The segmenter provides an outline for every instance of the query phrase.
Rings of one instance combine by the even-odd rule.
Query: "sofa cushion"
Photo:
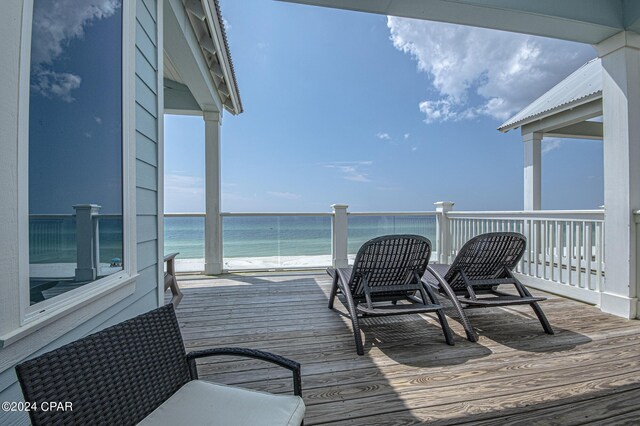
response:
[[[281,425],[296,426],[300,424],[304,418],[305,408],[303,401],[300,397],[291,395],[276,395],[235,387],[211,383],[199,380],[195,380],[187,383],[142,421],[138,425],[219,425],[230,426],[234,425],[271,426]]]

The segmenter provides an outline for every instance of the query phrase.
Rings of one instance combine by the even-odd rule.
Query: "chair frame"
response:
[[[344,294],[345,303],[352,324],[357,354],[363,355],[364,351],[359,322],[359,318],[419,313],[426,313],[435,312],[441,326],[447,344],[454,345],[453,336],[446,319],[443,306],[439,302],[435,293],[432,288],[421,281],[422,275],[426,269],[431,252],[431,244],[428,239],[417,235],[390,235],[375,238],[364,243],[358,252],[353,267],[341,268],[328,268],[327,272],[332,278],[332,286],[329,298],[328,308],[333,309],[335,300],[338,294]],[[360,273],[360,266],[365,254],[370,248],[382,245],[393,240],[412,240],[426,246],[425,255],[420,270],[413,270],[407,269],[407,277],[411,279],[407,283],[384,286],[376,286],[370,285],[371,273],[365,274]],[[362,280],[361,291],[355,294],[352,289],[356,280]],[[376,307],[374,303],[391,301],[393,305],[382,308]],[[407,300],[414,305],[397,305],[398,300]]]
[[[555,333],[538,302],[547,300],[543,297],[534,297],[522,283],[514,276],[513,271],[526,250],[526,239],[522,234],[510,232],[493,232],[479,235],[471,239],[459,250],[458,254],[444,275],[437,270],[439,265],[430,266],[426,269],[435,279],[437,284],[431,282],[423,276],[423,283],[431,287],[450,300],[458,314],[469,341],[477,342],[478,338],[464,310],[468,309],[529,304],[533,310],[546,333],[551,335]],[[504,249],[513,242],[520,244],[519,252],[515,255],[509,256],[508,263],[502,263],[493,270],[487,271],[488,278],[478,279],[470,278],[464,268],[459,266],[460,259],[465,257],[482,243],[494,239],[502,239],[501,243]],[[513,285],[519,295],[508,294],[498,290],[498,285]],[[459,285],[455,287],[451,284],[451,280],[462,281],[464,286]],[[496,256],[506,255],[502,252],[496,252]],[[477,297],[480,295],[489,295],[490,297]]]
[[[73,411],[56,411],[30,410],[29,414],[33,425],[68,424],[135,424],[142,420],[190,380],[198,380],[196,360],[205,357],[228,355],[252,358],[275,364],[292,372],[294,395],[302,396],[300,363],[268,352],[244,348],[216,348],[186,353],[173,303],[164,306],[93,334],[27,361],[16,366],[16,373],[26,401],[39,404],[46,401],[69,401],[73,403]]]

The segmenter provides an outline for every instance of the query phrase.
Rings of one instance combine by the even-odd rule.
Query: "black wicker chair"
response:
[[[259,397],[261,406],[278,405],[282,411],[282,402],[291,412],[282,424],[291,424],[292,418],[302,420],[304,405],[301,398],[301,377],[298,363],[270,353],[242,348],[220,348],[186,353],[173,305],[169,304],[81,339],[18,365],[16,371],[26,401],[38,404],[47,401],[72,402],[72,410],[62,411],[31,410],[29,414],[34,425],[80,424],[93,425],[133,425],[144,420],[157,425],[158,417],[148,417],[155,409],[163,410],[161,424],[175,423],[165,402],[176,397],[188,385],[199,385],[198,392],[215,386],[217,392],[233,391],[228,403],[219,397],[217,407],[207,394],[199,397],[207,402],[180,421],[186,424],[199,424],[192,416],[208,416],[207,425],[239,403],[242,408],[239,413],[228,413],[239,421],[218,420],[217,424],[260,424],[247,418],[243,412],[252,408],[241,404],[246,394],[253,401]],[[276,364],[292,371],[295,396],[273,395],[199,381],[195,359],[218,355],[230,355],[254,358]],[[259,413],[264,417],[261,424],[274,424],[269,418],[270,413]]]
[[[533,297],[523,284],[516,278],[512,272],[524,254],[526,247],[526,239],[521,233],[499,232],[479,235],[471,239],[462,247],[451,265],[441,264],[430,265],[422,280],[451,300],[460,317],[468,339],[474,342],[478,339],[463,309],[529,304],[532,308],[547,334],[554,334],[553,330],[538,303],[547,299],[543,297]],[[498,285],[513,284],[518,294],[509,294],[498,290]]]
[[[359,325],[359,317],[368,317],[436,312],[447,343],[453,345],[453,338],[445,317],[443,308],[439,303],[433,290],[421,282],[421,278],[426,270],[431,252],[431,242],[426,238],[415,235],[393,235],[375,238],[365,243],[358,252],[353,267],[341,268],[327,270],[333,281],[328,308],[333,309],[334,300],[339,293],[343,293],[352,323],[356,347],[358,355],[364,354]],[[398,304],[402,299],[412,303]],[[420,299],[415,295],[420,294]]]

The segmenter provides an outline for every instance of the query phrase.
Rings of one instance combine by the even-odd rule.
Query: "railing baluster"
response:
[[[563,283],[564,257],[565,246],[566,236],[566,221],[558,221],[556,225],[557,227],[557,250],[558,278],[558,282]]]
[[[585,287],[590,290],[592,285],[591,273],[592,255],[592,222],[585,222],[585,275]]]
[[[540,220],[534,220],[533,223],[533,255],[534,273],[534,277],[540,277],[540,237],[539,239],[540,231]]]
[[[596,271],[595,290],[599,292],[602,288],[602,277],[603,255],[603,251],[602,247],[604,239],[603,238],[603,223],[599,221],[596,224]]]
[[[584,221],[578,221],[576,229],[576,254],[577,258],[576,265],[576,275],[577,273],[576,282],[576,286],[583,288],[582,269],[582,260],[583,248],[582,244],[584,240],[582,235],[584,228],[583,229]]]
[[[531,256],[531,251],[532,241],[531,236],[532,220],[527,218],[528,219],[524,219],[525,226],[524,227],[525,231],[525,236],[528,242],[527,246],[526,255],[526,265],[527,269],[526,270],[528,275],[532,275]]]
[[[575,286],[575,282],[573,278],[573,273],[572,269],[575,243],[575,225],[574,221],[568,221],[569,229],[569,237],[567,245],[568,257],[567,267],[568,273],[568,284]]]
[[[542,278],[547,279],[547,234],[548,224],[546,220],[544,221],[539,221],[543,224],[542,235]]]

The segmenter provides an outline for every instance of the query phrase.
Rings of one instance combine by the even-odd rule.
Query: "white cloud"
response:
[[[102,124],[102,118],[97,116],[95,116],[94,119],[95,120],[97,124]]]
[[[391,138],[389,134],[387,133],[378,133],[377,132],[376,137],[382,140],[391,140]]]
[[[229,23],[227,19],[223,18],[222,19],[225,30],[226,31],[230,31],[232,29],[232,25]]]
[[[437,96],[419,103],[419,108],[425,115],[427,122],[471,119],[481,116],[489,116],[498,120],[505,120],[532,101],[595,55],[593,48],[587,45],[520,34],[434,22],[394,17],[388,17],[387,25],[390,30],[390,38],[397,49],[409,54],[416,60],[418,69],[429,74]]]
[[[541,155],[545,155],[551,152],[560,148],[562,144],[562,139],[558,138],[543,138],[541,144]]]
[[[278,198],[290,200],[297,200],[301,198],[301,196],[302,195],[288,192],[286,192],[268,191],[267,194]]]
[[[69,103],[75,101],[71,94],[72,90],[79,88],[82,80],[80,76],[69,73],[59,73],[49,70],[39,69],[35,71],[34,79],[31,86],[33,90],[48,98],[58,97],[63,101]]]
[[[410,133],[405,133],[404,136],[405,141],[407,139],[410,137]]]
[[[342,177],[346,180],[361,182],[370,182],[371,180],[366,169],[374,163],[371,161],[354,161],[352,162],[336,162],[323,164],[324,167],[338,170],[342,173]]]
[[[75,99],[70,95],[73,90],[79,88],[82,80],[80,76],[67,72],[52,71],[51,67],[57,58],[63,55],[65,48],[71,40],[83,37],[85,27],[95,21],[112,16],[120,6],[120,0],[59,0],[47,2],[40,2],[34,12],[31,56],[33,76],[32,88],[39,93],[47,97],[58,97],[66,102],[71,102]]]

